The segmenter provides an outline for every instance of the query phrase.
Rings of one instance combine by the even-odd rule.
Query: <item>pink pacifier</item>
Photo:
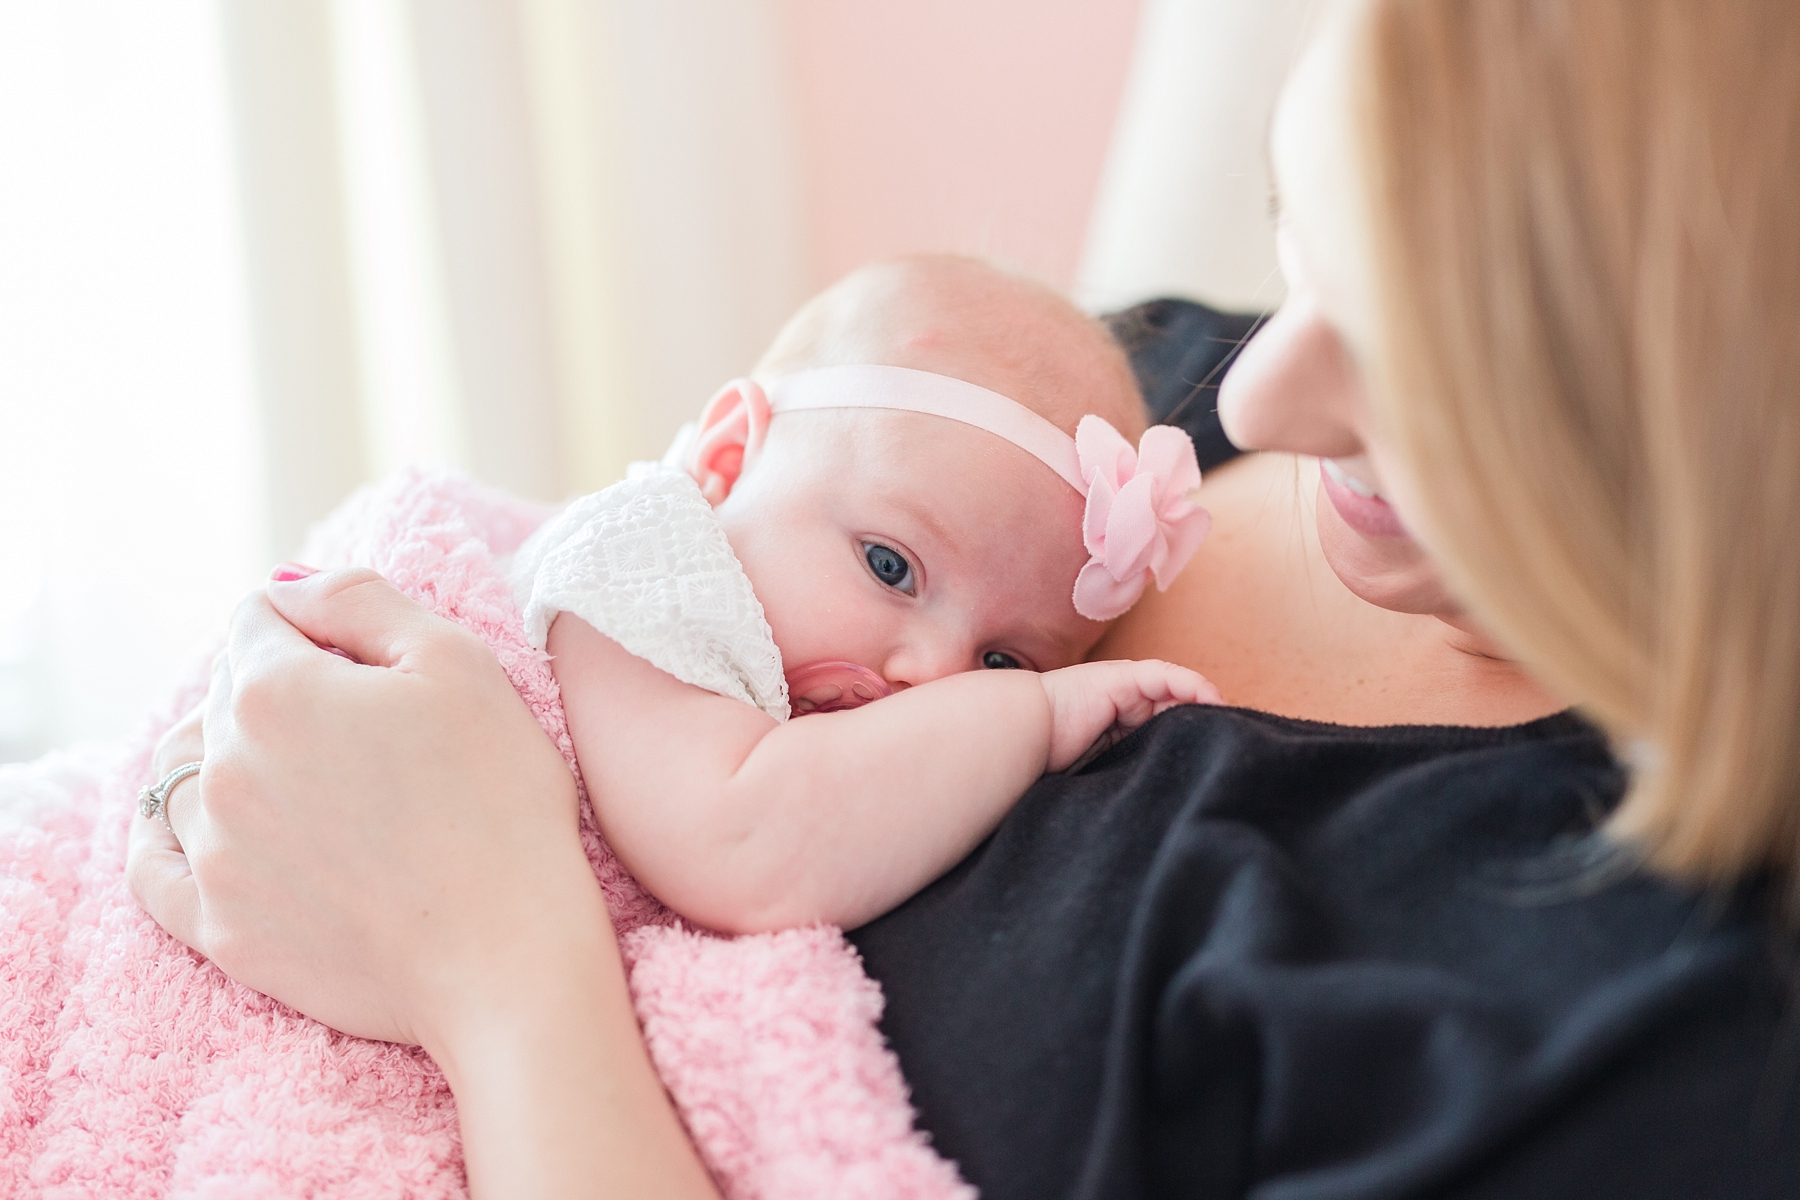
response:
[[[787,674],[791,713],[795,717],[851,709],[891,695],[893,689],[879,675],[857,664],[844,661],[824,661],[804,665]]]

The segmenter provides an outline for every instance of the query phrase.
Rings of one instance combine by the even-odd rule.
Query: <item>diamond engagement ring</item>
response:
[[[194,761],[177,766],[156,783],[140,789],[138,809],[139,813],[146,818],[160,819],[168,830],[173,833],[167,814],[167,799],[176,786],[188,778],[199,773],[202,768],[202,762]]]

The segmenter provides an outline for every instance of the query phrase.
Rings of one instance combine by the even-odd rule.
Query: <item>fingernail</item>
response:
[[[275,567],[270,576],[272,581],[283,582],[295,581],[317,573],[317,568],[291,562],[285,562]]]

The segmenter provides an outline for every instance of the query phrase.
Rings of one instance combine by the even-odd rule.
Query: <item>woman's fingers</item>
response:
[[[214,658],[208,698],[168,730],[159,741],[151,759],[155,780],[159,781],[180,766],[195,762],[204,762],[204,716],[211,697],[222,692],[229,693],[231,683],[227,656],[222,652]],[[162,808],[164,819],[139,817],[140,822],[150,825],[168,839],[170,849],[181,854],[182,847],[191,843],[201,814],[196,803],[200,787],[200,776],[196,775],[183,780],[165,796]],[[183,828],[189,829],[188,841],[182,841]]]
[[[134,816],[129,838],[126,871],[128,885],[141,907],[161,926],[184,943],[203,952],[200,896],[186,856],[174,835],[158,819]]]
[[[203,718],[205,706],[204,701],[167,730],[158,741],[152,756],[152,768],[159,779],[179,765],[204,759]],[[209,694],[219,689],[221,678],[225,679],[225,688],[229,691],[229,667],[222,653],[215,657],[212,667],[212,678]]]
[[[405,596],[374,572],[363,568],[319,573],[293,581],[271,581],[267,593],[274,611],[319,646],[338,648],[360,663],[391,667],[404,665],[406,659],[442,635],[446,622]]]
[[[179,784],[165,799],[164,812],[169,818],[168,826],[161,819],[134,814],[130,830],[126,866],[127,883],[140,905],[164,928],[188,945],[201,950],[201,902],[187,856],[171,825],[193,829],[203,815],[197,811],[199,777],[192,777]],[[203,707],[197,707],[162,736],[151,759],[157,781],[180,764],[204,760]],[[229,688],[229,677],[223,653],[214,661],[214,690],[218,688],[222,669]]]

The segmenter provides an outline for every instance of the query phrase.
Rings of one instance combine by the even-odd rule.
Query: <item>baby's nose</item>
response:
[[[881,673],[892,688],[898,690],[971,669],[974,661],[972,649],[943,640],[911,645],[896,650],[883,665]]]

